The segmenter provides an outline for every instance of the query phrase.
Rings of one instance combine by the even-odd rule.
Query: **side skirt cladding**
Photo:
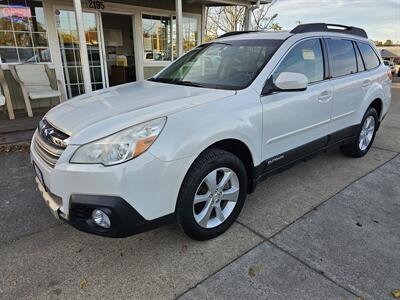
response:
[[[262,162],[259,166],[255,167],[253,180],[250,188],[250,192],[254,191],[257,184],[276,173],[281,172],[290,168],[299,162],[308,160],[316,156],[320,153],[352,141],[356,138],[357,131],[360,125],[354,125],[335,132],[326,136],[313,141],[270,158]]]

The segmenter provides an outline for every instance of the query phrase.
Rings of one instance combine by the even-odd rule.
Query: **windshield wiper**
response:
[[[206,87],[206,85],[200,83],[189,81],[171,81],[170,83],[181,85],[191,86],[196,87]]]
[[[175,80],[170,79],[158,78],[153,77],[148,79],[150,81],[159,82],[164,83],[181,85],[197,87],[208,87],[204,84],[191,81],[187,81]]]
[[[232,44],[227,42],[222,42],[214,41],[210,44],[218,44],[232,46]]]
[[[163,82],[158,78],[152,77],[146,80],[149,80],[147,81],[161,82]]]

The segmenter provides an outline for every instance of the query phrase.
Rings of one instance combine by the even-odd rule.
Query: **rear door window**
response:
[[[359,42],[358,45],[365,64],[368,71],[369,70],[377,67],[380,65],[380,61],[377,55],[370,45],[365,43]]]
[[[354,45],[354,47],[356,54],[357,64],[358,72],[360,72],[365,71],[365,67],[359,50],[356,44],[352,44]]]
[[[353,74],[357,72],[357,62],[355,52],[352,41],[348,40],[336,39],[327,39],[327,43],[329,51],[329,55],[331,62],[331,67],[332,77],[334,78],[347,75]]]

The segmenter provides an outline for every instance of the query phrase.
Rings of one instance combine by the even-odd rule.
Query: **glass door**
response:
[[[94,13],[88,13],[84,12],[83,17],[85,32],[88,55],[90,72],[92,87],[93,91],[105,88],[105,83],[103,63],[101,52],[100,41],[99,26],[97,16],[98,18],[98,14]]]
[[[55,18],[63,69],[65,86],[68,98],[79,95],[85,92],[83,78],[81,61],[79,47],[79,41],[76,23],[75,14],[74,10],[55,9]],[[84,12],[83,17],[89,64],[92,88],[92,90],[97,90],[105,87],[104,69],[102,59],[98,26],[97,17],[96,13]]]

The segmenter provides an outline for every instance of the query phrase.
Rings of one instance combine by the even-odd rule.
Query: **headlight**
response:
[[[96,163],[108,166],[118,164],[134,158],[138,156],[147,150],[157,138],[164,126],[166,121],[166,117],[164,117],[133,126],[101,139],[81,146],[77,150],[72,157],[70,161],[72,163]]]

